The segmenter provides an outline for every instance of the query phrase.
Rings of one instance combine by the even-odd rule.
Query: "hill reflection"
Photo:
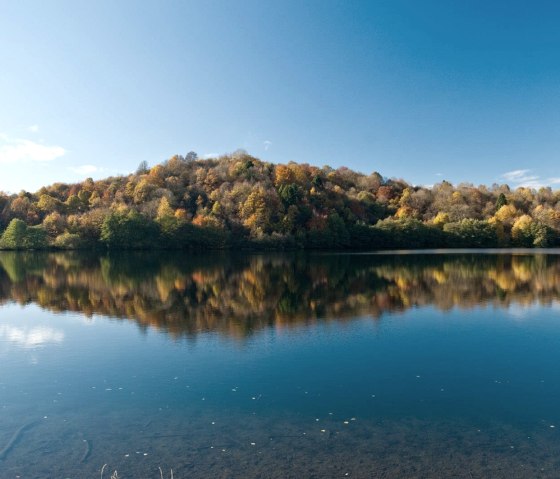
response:
[[[453,308],[472,308],[487,303],[501,308],[512,305],[551,304],[560,298],[560,256],[540,254],[514,255],[505,254],[493,255],[462,254],[446,255],[324,255],[292,254],[191,256],[182,254],[132,253],[102,256],[73,253],[36,253],[2,252],[0,256],[0,304],[13,301],[22,304],[34,303],[47,310],[80,312],[88,316],[95,314],[133,320],[143,327],[156,327],[176,337],[194,336],[203,331],[212,331],[236,337],[244,337],[257,330],[269,327],[280,328],[331,320],[339,321],[365,315],[378,319],[383,313],[402,311],[412,307],[429,305],[442,310]]]

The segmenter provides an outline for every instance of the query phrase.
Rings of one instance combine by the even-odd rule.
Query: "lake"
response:
[[[560,259],[559,251],[427,252],[379,254],[243,254],[123,253],[113,254],[0,252],[0,469],[2,478],[96,478],[117,472],[123,478],[176,478],[557,478],[560,474]]]

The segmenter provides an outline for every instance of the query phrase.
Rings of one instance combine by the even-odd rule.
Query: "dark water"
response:
[[[0,252],[0,478],[98,478],[105,463],[104,478],[118,470],[118,478],[160,478],[159,466],[164,477],[185,478],[413,478],[560,478],[560,257],[555,254],[474,254],[304,255],[183,255],[123,254],[103,257],[83,254],[33,254]]]

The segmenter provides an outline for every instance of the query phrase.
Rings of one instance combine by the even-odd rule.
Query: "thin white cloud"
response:
[[[272,142],[268,140],[263,141],[264,149],[265,151],[269,151],[268,150],[272,144]]]
[[[84,174],[89,174],[97,172],[103,171],[103,168],[100,168],[94,165],[93,165],[87,164],[89,165],[83,165],[67,168],[71,171],[77,174],[83,175]]]
[[[560,184],[560,178],[556,177],[542,178],[538,175],[534,174],[531,169],[520,169],[507,172],[501,175],[501,179],[511,183],[515,187],[525,187],[538,189],[539,188],[556,184]]]
[[[507,172],[502,175],[502,178],[508,181],[517,182],[532,181],[538,179],[538,176],[530,175],[531,169],[519,169]]]
[[[217,153],[207,153],[203,155],[202,154],[202,159],[206,159],[215,158],[219,156],[219,154]]]
[[[65,149],[59,146],[51,146],[25,139],[16,138],[12,138],[4,134],[0,134],[0,164],[7,164],[23,162],[46,162],[54,160],[61,157],[66,153]]]
[[[28,131],[32,132],[33,133],[37,133],[39,130],[39,126],[35,124],[28,127]]]

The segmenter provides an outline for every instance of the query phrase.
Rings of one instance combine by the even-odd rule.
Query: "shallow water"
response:
[[[106,463],[105,478],[117,469],[119,478],[160,478],[159,466],[168,478],[172,468],[175,478],[329,477],[400,478],[558,477],[560,457],[560,256],[523,251],[477,254],[469,251],[451,254],[438,253],[375,255],[314,254],[216,255],[203,256],[136,254],[113,255],[0,253],[0,469],[2,478],[97,477]]]

